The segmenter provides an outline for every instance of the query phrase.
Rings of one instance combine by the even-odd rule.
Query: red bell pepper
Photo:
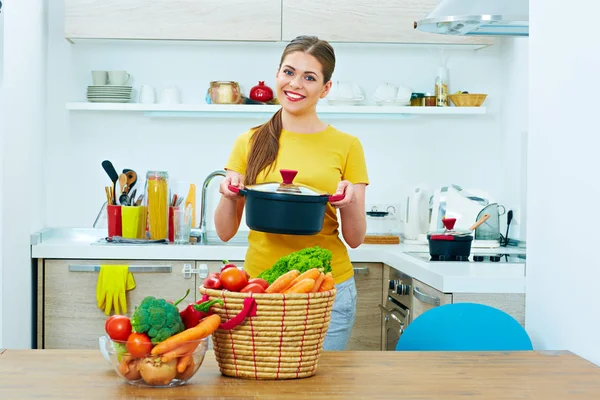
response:
[[[203,284],[205,288],[218,290],[222,287],[220,279],[220,273],[217,272],[213,272],[208,275],[208,277],[204,280]]]
[[[197,326],[200,320],[211,314],[210,307],[214,304],[219,302],[223,306],[223,301],[219,299],[208,301],[204,301],[204,303],[202,299],[194,303],[190,303],[184,310],[180,312],[180,316],[185,327],[187,329]]]

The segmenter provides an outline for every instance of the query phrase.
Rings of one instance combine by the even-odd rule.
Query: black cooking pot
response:
[[[427,236],[429,244],[429,251],[432,258],[439,259],[460,259],[469,258],[473,239],[472,231],[468,230],[462,231],[458,231],[453,229],[456,219],[454,218],[447,218],[442,221],[446,227],[446,231],[429,233]]]
[[[300,235],[311,235],[319,233],[322,229],[327,203],[344,199],[344,194],[334,195],[326,194],[308,186],[292,183],[298,171],[282,169],[281,172],[283,183],[275,182],[250,185],[244,189],[229,185],[229,189],[246,197],[246,225],[252,230],[269,233]]]

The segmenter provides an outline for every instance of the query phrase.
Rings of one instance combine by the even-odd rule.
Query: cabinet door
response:
[[[233,40],[266,41],[281,40],[281,0],[104,0],[65,0],[65,37],[71,38],[153,39],[186,40]]]
[[[183,296],[186,290],[190,288],[190,294],[186,300],[195,298],[196,278],[192,273],[189,279],[184,278],[182,270],[185,264],[194,265],[194,261],[96,260],[46,260],[44,267],[44,347],[48,349],[98,349],[98,338],[105,334],[104,325],[107,318],[103,311],[96,306],[96,288],[100,264],[112,265],[119,264],[128,264],[134,277],[136,286],[133,290],[127,291],[127,315],[131,317],[135,308],[147,295],[175,300]]]
[[[412,314],[411,322],[412,321],[428,310],[439,305],[452,304],[452,295],[444,293],[420,281],[413,279],[413,302],[411,310]]]
[[[415,43],[432,43],[485,44],[492,43],[492,39],[484,38],[447,36],[422,32],[414,29],[414,21],[422,19],[437,6],[440,0],[381,0],[377,1],[349,0],[342,1],[334,0],[305,0],[301,1],[283,0],[282,23],[282,32],[283,40],[288,41],[299,35],[316,35],[325,40],[341,42]]]
[[[381,333],[382,315],[379,309],[382,293],[382,264],[378,263],[353,263],[357,293],[356,319],[349,342],[346,349],[349,350],[374,350],[376,351],[381,349]]]

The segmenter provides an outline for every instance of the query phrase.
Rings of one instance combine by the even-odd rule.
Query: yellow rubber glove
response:
[[[136,286],[133,274],[128,271],[128,265],[101,265],[97,283],[96,294],[97,306],[104,311],[106,315],[109,315],[114,305],[115,314],[125,314],[127,311],[126,290],[132,290]]]

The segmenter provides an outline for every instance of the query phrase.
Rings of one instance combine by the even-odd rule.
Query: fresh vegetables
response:
[[[218,303],[223,304],[222,300],[216,299],[215,300],[202,302],[202,300],[200,300],[195,303],[190,303],[184,310],[180,312],[180,316],[185,327],[187,329],[194,327],[200,322],[200,320],[209,315],[210,308],[213,304]]]
[[[313,268],[322,268],[324,273],[331,272],[331,266],[332,254],[330,250],[324,249],[318,246],[315,246],[297,251],[280,258],[272,267],[262,272],[258,277],[266,280],[270,285],[279,277],[292,270],[297,270],[301,273],[305,272]]]
[[[227,290],[235,292],[238,292],[248,284],[248,279],[246,273],[236,267],[231,268],[224,269],[220,274],[220,279],[222,287]]]
[[[286,289],[301,273],[297,270],[292,270],[286,273],[285,273],[279,277],[266,289],[266,293],[279,293]]]
[[[204,287],[217,290],[222,288],[220,287],[222,287],[220,279],[220,273],[216,272],[211,272],[208,276],[204,281],[203,283]]]
[[[152,296],[146,296],[135,310],[131,320],[132,328],[139,333],[147,333],[151,339],[153,344],[159,343],[173,335],[183,331],[185,327],[182,321],[176,304],[172,304],[164,299],[158,299]]]
[[[122,315],[113,315],[105,321],[105,329],[113,341],[112,345],[116,349],[118,364],[116,368],[121,376],[127,380],[142,380],[149,385],[158,386],[168,385],[174,379],[186,380],[196,372],[205,354],[197,351],[199,345],[206,349],[206,338],[221,325],[221,318],[215,314],[211,315],[210,307],[217,302],[223,304],[222,300],[200,301],[190,304],[180,312],[177,306],[189,293],[189,289],[185,296],[173,303],[169,300],[147,296],[136,308],[131,319]],[[152,331],[157,334],[151,336]]]

